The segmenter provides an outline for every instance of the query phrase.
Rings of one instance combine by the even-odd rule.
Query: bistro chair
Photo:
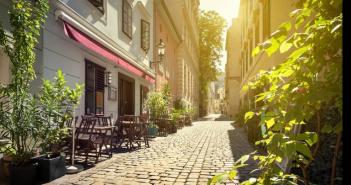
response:
[[[78,128],[77,127],[76,143],[76,147],[75,151],[78,153],[75,155],[85,157],[85,162],[89,161],[88,160],[88,157],[94,157],[96,163],[101,155],[102,150],[101,150],[103,143],[104,145],[104,140],[105,134],[95,130],[94,128],[95,128],[97,122],[97,118],[92,116],[82,116],[82,119],[80,124]]]

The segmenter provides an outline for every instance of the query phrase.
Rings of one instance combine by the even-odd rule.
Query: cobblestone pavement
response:
[[[206,184],[209,178],[219,173],[230,170],[234,161],[242,155],[252,152],[253,148],[250,146],[242,129],[237,129],[233,127],[230,121],[213,121],[203,121],[193,122],[193,126],[184,128],[180,130],[175,134],[169,135],[166,137],[158,137],[150,142],[150,148],[144,148],[134,151],[126,153],[115,153],[111,159],[98,163],[95,167],[74,175],[67,175],[50,183],[51,184],[128,184]],[[240,172],[240,181],[248,177],[249,168]]]

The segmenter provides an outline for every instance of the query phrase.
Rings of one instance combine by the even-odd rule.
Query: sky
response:
[[[227,23],[227,28],[230,27],[231,25],[232,19],[237,17],[239,9],[240,0],[200,0],[200,9],[203,10],[213,10],[219,13],[220,15],[224,17]],[[226,60],[226,53],[224,48],[223,54],[222,52],[223,56],[221,59],[221,64],[220,69],[224,72]],[[225,40],[226,34],[226,33],[222,33],[224,34],[223,36]],[[225,47],[225,42],[223,44]],[[224,31],[226,32],[227,29]]]

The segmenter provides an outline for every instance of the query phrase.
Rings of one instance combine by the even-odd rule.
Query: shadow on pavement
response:
[[[232,154],[235,160],[237,160],[242,156],[250,153],[254,151],[255,151],[254,147],[248,142],[246,134],[244,131],[244,128],[234,128],[232,129],[227,131],[230,142],[230,146],[231,148]],[[248,166],[241,168],[239,168],[239,181],[242,182],[252,177],[256,177],[259,175],[258,171],[254,172],[255,173],[250,173],[252,170],[257,169],[257,164],[250,156],[250,159],[246,162]]]
[[[232,121],[230,118],[225,115],[221,114],[223,115],[221,115],[218,117],[213,120],[215,121]]]

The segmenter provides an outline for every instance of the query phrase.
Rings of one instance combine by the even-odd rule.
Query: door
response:
[[[134,115],[134,106],[135,102],[134,97],[135,93],[134,92],[134,83],[135,85],[134,79],[130,78],[120,73],[118,75],[119,82],[118,87],[118,109],[119,115]]]

